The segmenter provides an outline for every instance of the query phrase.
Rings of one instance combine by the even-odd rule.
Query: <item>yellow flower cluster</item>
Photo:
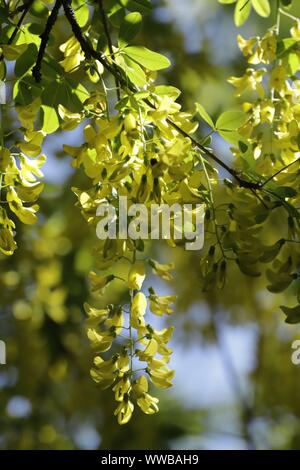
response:
[[[24,141],[17,143],[19,151],[13,152],[4,146],[0,146],[0,251],[6,255],[12,255],[17,246],[14,239],[15,227],[15,223],[12,217],[12,212],[23,224],[33,224],[37,221],[36,212],[39,207],[34,203],[43,189],[43,185],[38,179],[42,177],[41,167],[46,159],[44,155],[40,155],[42,143],[44,138],[43,132],[34,130],[34,122],[41,105],[40,100],[36,99],[29,105],[16,108],[21,125],[24,130]]]
[[[236,89],[237,96],[247,93],[248,100],[243,103],[243,107],[248,116],[246,123],[240,130],[245,139],[244,152],[239,149],[235,149],[235,154],[248,161],[259,159],[259,171],[263,174],[268,172],[270,164],[276,166],[276,163],[288,164],[300,157],[299,138],[300,130],[299,126],[300,108],[299,100],[300,90],[300,82],[297,78],[297,73],[300,69],[300,56],[299,47],[300,43],[299,22],[296,22],[290,30],[290,37],[280,39],[277,31],[273,29],[269,31],[261,38],[252,38],[245,40],[239,35],[237,40],[241,50],[247,58],[249,64],[258,66],[258,68],[248,68],[245,74],[241,77],[232,77],[228,80]],[[271,65],[271,70],[267,71],[263,64]],[[256,92],[256,94],[249,95],[249,92]]]
[[[154,329],[146,322],[148,299],[141,289],[146,275],[145,264],[140,260],[131,265],[128,274],[127,286],[132,294],[128,313],[124,306],[109,305],[103,309],[95,308],[85,303],[85,310],[88,316],[87,324],[88,328],[87,332],[93,351],[98,354],[105,354],[114,347],[118,347],[118,351],[109,356],[96,356],[91,371],[92,378],[103,388],[112,387],[118,405],[115,411],[119,424],[126,424],[130,419],[134,410],[134,401],[145,414],[153,414],[159,411],[158,404],[159,400],[148,393],[149,379],[157,388],[164,389],[170,387],[174,372],[168,366],[172,350],[168,347],[173,331],[173,327],[165,328],[159,331]],[[176,300],[175,296],[158,297],[151,289],[149,297],[151,312],[160,315],[173,313],[170,304]],[[103,288],[112,280],[114,276],[102,276],[92,273],[91,277],[92,289],[94,293],[101,294]]]

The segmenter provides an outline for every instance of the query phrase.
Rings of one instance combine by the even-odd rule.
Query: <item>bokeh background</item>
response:
[[[265,290],[265,280],[248,278],[232,266],[225,287],[204,294],[196,283],[201,253],[171,250],[159,242],[148,247],[149,253],[161,261],[174,260],[177,266],[176,277],[172,285],[159,284],[151,278],[146,282],[164,293],[177,291],[179,297],[175,315],[170,320],[176,327],[173,343],[174,353],[171,365],[176,369],[174,388],[161,393],[161,413],[148,417],[137,411],[127,427],[119,427],[113,415],[115,404],[111,391],[102,392],[89,376],[92,354],[86,337],[82,305],[89,297],[86,275],[94,263],[92,248],[95,235],[88,228],[75,204],[76,199],[70,187],[87,187],[88,183],[82,172],[74,172],[70,165],[70,158],[61,152],[63,144],[79,145],[82,138],[82,127],[74,131],[58,133],[48,137],[44,150],[48,159],[44,168],[46,187],[41,199],[39,222],[35,227],[17,227],[19,248],[12,258],[0,257],[0,337],[7,344],[7,365],[0,365],[0,449],[300,449],[300,368],[291,362],[292,340],[300,338],[300,326],[285,325],[279,306],[287,300]],[[226,81],[227,76],[242,73],[245,62],[236,44],[237,29],[233,26],[232,6],[222,6],[215,0],[156,0],[154,12],[146,18],[137,42],[168,55],[173,63],[173,67],[161,76],[160,81],[182,89],[181,104],[190,109],[195,101],[201,102],[214,117],[236,103],[231,86]],[[274,24],[275,18],[264,20],[253,14],[240,33],[245,37],[259,34]],[[114,283],[106,292],[102,302],[122,300],[122,284]],[[225,160],[230,158],[229,148],[223,140],[214,140],[215,147]],[[63,40],[67,34],[61,20],[56,27],[56,35]],[[294,1],[294,14],[300,15],[300,5]],[[290,25],[283,20],[282,35]],[[201,131],[203,137],[208,131],[203,124]],[[11,115],[11,127],[17,126]]]

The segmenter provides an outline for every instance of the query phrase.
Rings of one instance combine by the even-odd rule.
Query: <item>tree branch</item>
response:
[[[32,74],[36,81],[36,82],[40,82],[41,78],[41,68],[42,62],[48,42],[51,31],[57,19],[60,7],[62,6],[62,0],[56,0],[56,1],[50,15],[47,20],[44,32],[40,35],[41,41],[39,49],[36,63],[32,70]]]
[[[18,32],[20,27],[22,24],[34,1],[35,0],[28,0],[27,2],[23,4],[20,8],[22,7],[22,14],[19,19],[15,28],[12,34],[8,40],[7,45],[8,45],[12,44]],[[2,61],[4,57],[3,52],[0,56],[0,62]]]
[[[98,0],[99,7],[103,26],[106,37],[107,38],[108,46],[111,58],[114,60],[114,55],[112,42],[109,30],[107,19],[102,0]],[[117,99],[120,100],[120,87],[118,78],[115,76],[116,91],[117,95]],[[116,67],[114,64],[114,68],[116,69]]]
[[[299,158],[294,161],[286,165],[272,175],[266,180],[264,182],[262,185],[262,187],[264,186],[273,179],[281,173],[293,165],[298,162],[300,162],[300,158]]]

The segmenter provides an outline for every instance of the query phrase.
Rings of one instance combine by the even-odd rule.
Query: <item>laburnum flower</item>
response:
[[[96,294],[101,294],[106,285],[114,279],[115,277],[113,274],[105,276],[102,276],[98,275],[94,272],[90,272],[89,274],[89,278],[91,283],[91,292],[95,293]]]
[[[141,375],[133,384],[133,392],[136,396],[138,405],[142,410],[146,414],[153,414],[159,411],[158,405],[159,399],[154,397],[147,393],[149,385],[147,380],[145,376]]]
[[[260,105],[260,110],[261,122],[264,123],[266,122],[272,124],[273,121],[275,116],[275,108],[274,103],[270,100],[264,100]]]
[[[149,304],[151,312],[156,315],[161,316],[165,314],[169,315],[173,313],[173,309],[169,306],[175,302],[177,297],[175,296],[162,296],[156,295],[153,289],[149,289],[150,294],[149,299]]]
[[[106,319],[105,324],[106,327],[110,329],[110,331],[113,331],[115,335],[119,335],[121,333],[124,322],[124,318],[123,311],[121,306],[117,306],[112,308],[111,309],[111,314],[110,318]]]
[[[114,413],[115,416],[117,416],[118,422],[121,425],[128,423],[132,416],[132,414],[134,409],[134,405],[130,400],[126,394],[123,401],[119,404]]]
[[[240,49],[244,56],[249,56],[253,54],[253,51],[254,47],[257,43],[257,38],[251,38],[247,40],[245,39],[239,34],[237,37],[237,42]]]
[[[89,304],[85,303],[84,306],[85,311],[88,315],[87,324],[90,327],[95,327],[104,322],[107,318],[109,314],[109,308],[102,309],[98,309],[90,306]]]
[[[142,410],[145,414],[154,414],[158,412],[159,412],[159,406],[158,408],[159,399],[150,395],[151,394],[145,393],[141,396],[141,397],[137,399],[137,403],[138,405]]]
[[[153,360],[148,362],[147,371],[152,382],[156,387],[164,389],[172,386],[172,381],[171,381],[175,374],[174,370],[171,370],[163,361],[157,360]]]
[[[131,326],[137,329],[145,325],[144,314],[145,316],[147,305],[147,300],[143,292],[138,292],[134,297],[131,304],[131,313],[130,317],[131,321]]]
[[[251,38],[248,40],[246,40],[240,35],[237,36],[237,41],[240,49],[245,56],[249,56],[248,62],[251,64],[258,64],[263,63],[268,64],[272,62],[276,59],[277,41],[274,31],[269,31],[262,39],[256,38]]]
[[[285,125],[278,128],[278,131],[275,132],[276,137],[275,144],[276,148],[280,149],[281,153],[281,156],[287,164],[291,162],[300,157],[300,153],[298,145],[299,128],[299,124],[296,120],[292,120],[292,121]]]
[[[291,36],[295,39],[299,41],[300,41],[300,20],[296,21],[294,25],[291,29]]]
[[[125,373],[129,371],[130,367],[130,362],[127,350],[126,351],[125,347],[118,357],[117,361],[116,363],[119,375],[119,376],[123,376]]]
[[[94,357],[94,365],[90,372],[92,377],[94,381],[100,384],[103,389],[110,387],[116,379],[118,371],[117,364],[119,356],[117,354],[111,358],[105,361],[99,356]]]
[[[9,229],[4,226],[0,226],[0,251],[6,255],[12,255],[16,248],[16,243],[14,240],[12,233]],[[2,224],[3,217],[2,216],[0,211],[0,223]]]
[[[153,273],[157,275],[163,279],[167,281],[171,281],[173,278],[172,274],[169,272],[174,269],[175,266],[174,263],[165,264],[161,264],[154,260],[150,260],[149,262],[153,270]]]
[[[40,98],[36,98],[29,104],[25,106],[17,106],[16,109],[18,116],[19,119],[22,127],[31,131],[34,129],[34,123],[37,117],[37,115],[41,108],[41,100]]]
[[[115,386],[111,389],[115,392],[115,400],[120,402],[124,400],[124,395],[128,393],[131,387],[131,383],[128,377],[124,376],[114,385]]]
[[[172,353],[172,349],[167,346],[168,343],[173,335],[174,327],[171,327],[165,328],[161,330],[155,330],[148,325],[147,327],[149,332],[150,332],[151,336],[156,342],[158,346],[157,351],[160,355],[169,357]]]
[[[85,58],[84,54],[82,51],[80,44],[74,36],[71,36],[66,42],[58,48],[64,53],[64,60],[60,61],[61,66],[63,67],[66,72],[71,72],[75,70]]]
[[[143,351],[139,350],[135,350],[137,351],[135,352],[140,361],[149,361],[157,354],[158,350],[158,345],[157,341],[153,338],[149,339],[151,340],[148,340],[146,347]]]
[[[262,98],[264,98],[265,92],[262,83],[261,83],[266,72],[266,69],[255,70],[251,68],[248,68],[245,74],[241,77],[230,77],[228,80],[229,83],[236,87],[236,96],[241,96],[245,91],[250,90],[257,91],[258,95]]]
[[[285,67],[281,65],[276,65],[273,69],[271,73],[270,80],[270,87],[273,88],[280,93],[284,93],[286,91],[286,87],[287,71]]]
[[[129,271],[128,278],[128,285],[129,289],[138,290],[140,290],[142,286],[144,280],[146,276],[145,267],[145,265],[143,261],[136,261],[131,267]]]
[[[87,335],[93,349],[94,350],[101,353],[108,351],[111,347],[114,339],[116,335],[111,331],[102,331],[99,333],[93,328],[89,328],[87,331]]]

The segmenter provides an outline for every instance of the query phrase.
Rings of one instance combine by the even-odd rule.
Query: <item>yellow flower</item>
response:
[[[0,251],[6,255],[12,255],[16,248],[16,243],[14,240],[12,233],[8,228],[4,227],[0,227]]]
[[[109,314],[109,310],[108,308],[104,309],[97,309],[93,307],[92,308],[89,304],[85,303],[84,306],[85,312],[87,313],[88,317],[87,322],[88,326],[93,327],[98,326],[99,324],[104,322],[107,318]]]
[[[244,55],[245,56],[249,56],[253,54],[253,49],[254,47],[257,43],[257,39],[255,38],[250,38],[249,40],[245,40],[241,35],[238,35],[237,38],[237,42],[240,49]]]
[[[119,371],[119,375],[121,376],[129,370],[130,366],[130,362],[128,354],[125,348],[124,349],[122,353],[121,353],[116,362],[118,371]]]
[[[156,387],[164,389],[172,386],[171,378],[172,379],[176,373],[164,364],[162,367],[154,367],[155,365],[154,363],[150,362],[148,366],[147,371],[149,375],[151,380]]]
[[[299,19],[291,29],[291,36],[295,39],[299,41],[300,41],[300,21]]]
[[[148,342],[148,343],[144,351],[137,350],[135,354],[139,357],[140,361],[148,361],[152,359],[156,354],[158,351],[158,345],[157,341],[153,338],[151,338]]]
[[[142,396],[144,393],[148,392],[148,387],[149,387],[147,378],[143,375],[142,374],[139,378],[134,381],[133,386],[133,390],[134,394],[138,397]]]
[[[105,326],[115,333],[115,335],[119,335],[121,333],[124,322],[124,318],[123,311],[121,306],[116,306],[118,307],[113,307],[111,310],[112,314],[111,318],[108,318],[105,322]]]
[[[236,96],[240,96],[249,89],[257,92],[262,99],[265,94],[264,89],[261,83],[263,79],[263,77],[267,70],[263,69],[255,70],[251,68],[248,68],[245,74],[241,77],[230,77],[227,81],[236,87]]]
[[[286,88],[286,84],[287,72],[285,68],[281,65],[277,65],[272,71],[271,73],[270,80],[270,87],[273,88],[279,92],[284,91]]]
[[[87,335],[91,343],[92,348],[96,351],[102,353],[108,351],[111,347],[113,340],[115,336],[110,332],[111,331],[98,333],[94,328],[89,328],[87,331]]]
[[[105,286],[115,278],[113,274],[105,276],[100,276],[98,275],[94,272],[90,272],[89,277],[89,278],[91,282],[91,292],[96,293],[102,293]]]
[[[131,384],[129,379],[124,376],[121,380],[116,383],[112,389],[115,393],[115,400],[118,401],[123,401],[124,399],[124,395],[127,394],[131,387]]]
[[[94,366],[91,370],[91,375],[94,381],[100,384],[103,389],[109,387],[115,381],[117,369],[117,364],[118,356],[116,355],[110,359],[105,361],[99,356],[94,357]]]
[[[144,393],[141,397],[137,399],[137,403],[144,413],[149,415],[157,413],[159,410],[159,408],[157,404],[159,403],[159,399],[151,396],[150,394],[146,393]]]
[[[121,425],[128,423],[131,419],[134,408],[134,406],[132,402],[125,396],[124,401],[119,404],[114,413],[115,416],[117,416],[118,422]]]
[[[158,275],[158,276],[167,281],[171,281],[173,278],[172,273],[171,275],[170,270],[174,269],[175,266],[174,263],[165,264],[161,264],[154,260],[150,260],[150,264],[153,269],[154,274]]]
[[[138,292],[134,297],[131,306],[131,316],[130,314],[131,322],[131,326],[137,329],[145,325],[144,314],[145,316],[147,305],[147,300],[145,296],[142,292]]]
[[[138,290],[140,290],[142,286],[144,280],[146,276],[145,271],[145,266],[144,262],[140,261],[138,261],[132,265],[129,271],[128,278],[128,285],[129,289]]]
[[[165,314],[169,315],[173,313],[173,309],[169,306],[176,301],[176,296],[159,296],[154,293],[151,293],[149,297],[150,305],[150,309],[153,314],[160,316]]]
[[[64,53],[65,59],[59,62],[66,72],[71,72],[75,70],[80,64],[84,59],[84,53],[82,52],[80,44],[74,36],[70,36],[72,37],[63,44],[58,48]]]

